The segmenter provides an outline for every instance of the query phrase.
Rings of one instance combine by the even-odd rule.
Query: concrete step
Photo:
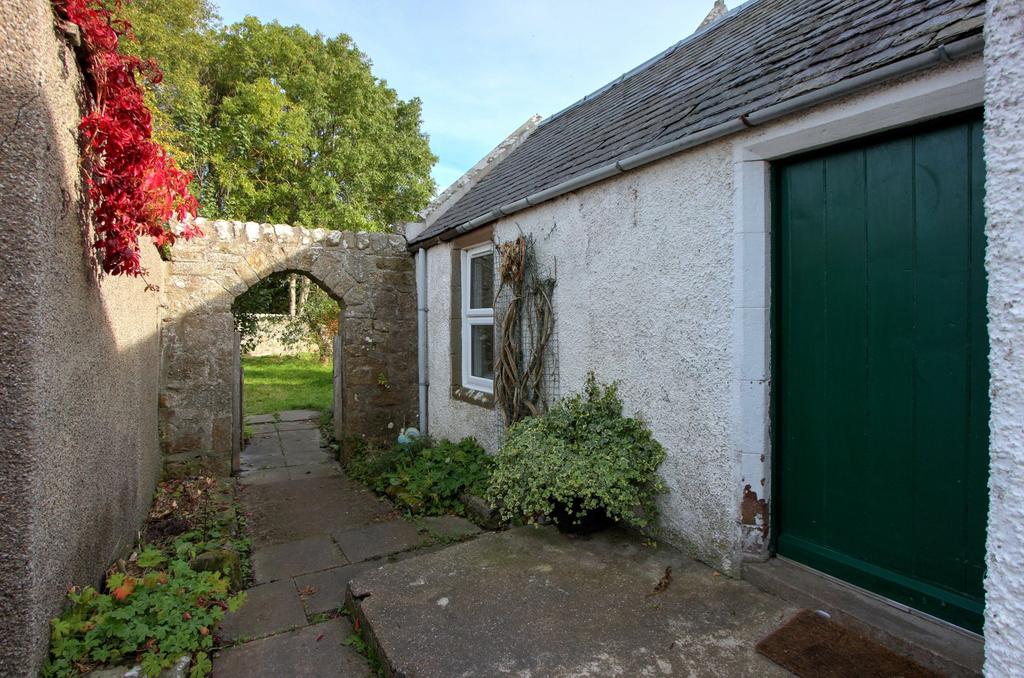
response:
[[[446,678],[453,676],[550,675],[698,675],[713,678],[779,678],[790,674],[755,652],[756,642],[785,622],[797,609],[746,584],[722,575],[665,546],[653,548],[628,535],[611,531],[572,540],[550,528],[525,527],[498,533],[486,533],[470,541],[359,573],[348,584],[346,603],[389,677]]]
[[[743,563],[743,578],[762,590],[805,608],[825,611],[838,623],[863,633],[886,647],[944,675],[954,678],[981,676],[985,644],[980,636],[816,571],[787,559],[776,557],[762,563]]]

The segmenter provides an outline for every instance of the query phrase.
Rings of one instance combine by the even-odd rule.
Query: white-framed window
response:
[[[493,393],[495,357],[494,346],[494,253],[491,243],[464,249],[461,256],[461,274],[462,320],[461,324],[462,364],[462,386],[486,393]]]

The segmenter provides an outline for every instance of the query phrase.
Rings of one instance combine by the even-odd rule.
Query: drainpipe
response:
[[[418,347],[419,431],[425,436],[428,432],[428,389],[429,383],[427,361],[428,344],[427,339],[427,272],[426,249],[420,248],[416,254],[417,327]]]

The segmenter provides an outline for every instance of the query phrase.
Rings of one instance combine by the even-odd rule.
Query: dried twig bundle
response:
[[[508,427],[526,416],[541,414],[546,408],[543,393],[544,363],[547,347],[553,333],[554,324],[552,300],[554,279],[540,279],[536,274],[536,263],[533,257],[533,239],[522,235],[515,239],[497,246],[500,257],[499,273],[501,280],[499,295],[504,291],[508,292],[508,305],[501,319],[499,343],[495,373],[495,397]]]

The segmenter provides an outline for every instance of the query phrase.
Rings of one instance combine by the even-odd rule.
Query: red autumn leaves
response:
[[[54,0],[58,12],[81,30],[86,75],[92,96],[89,110],[80,123],[85,149],[84,169],[95,233],[94,245],[104,271],[111,274],[138,276],[146,274],[140,263],[139,236],[149,235],[157,246],[172,245],[177,237],[167,224],[174,216],[183,221],[197,213],[199,203],[187,190],[192,176],[178,167],[162,147],[152,139],[151,115],[144,101],[141,78],[157,84],[162,76],[155,63],[120,53],[118,40],[132,30],[127,22],[114,20],[109,10],[96,0]],[[191,223],[179,235],[187,239],[202,233]]]

